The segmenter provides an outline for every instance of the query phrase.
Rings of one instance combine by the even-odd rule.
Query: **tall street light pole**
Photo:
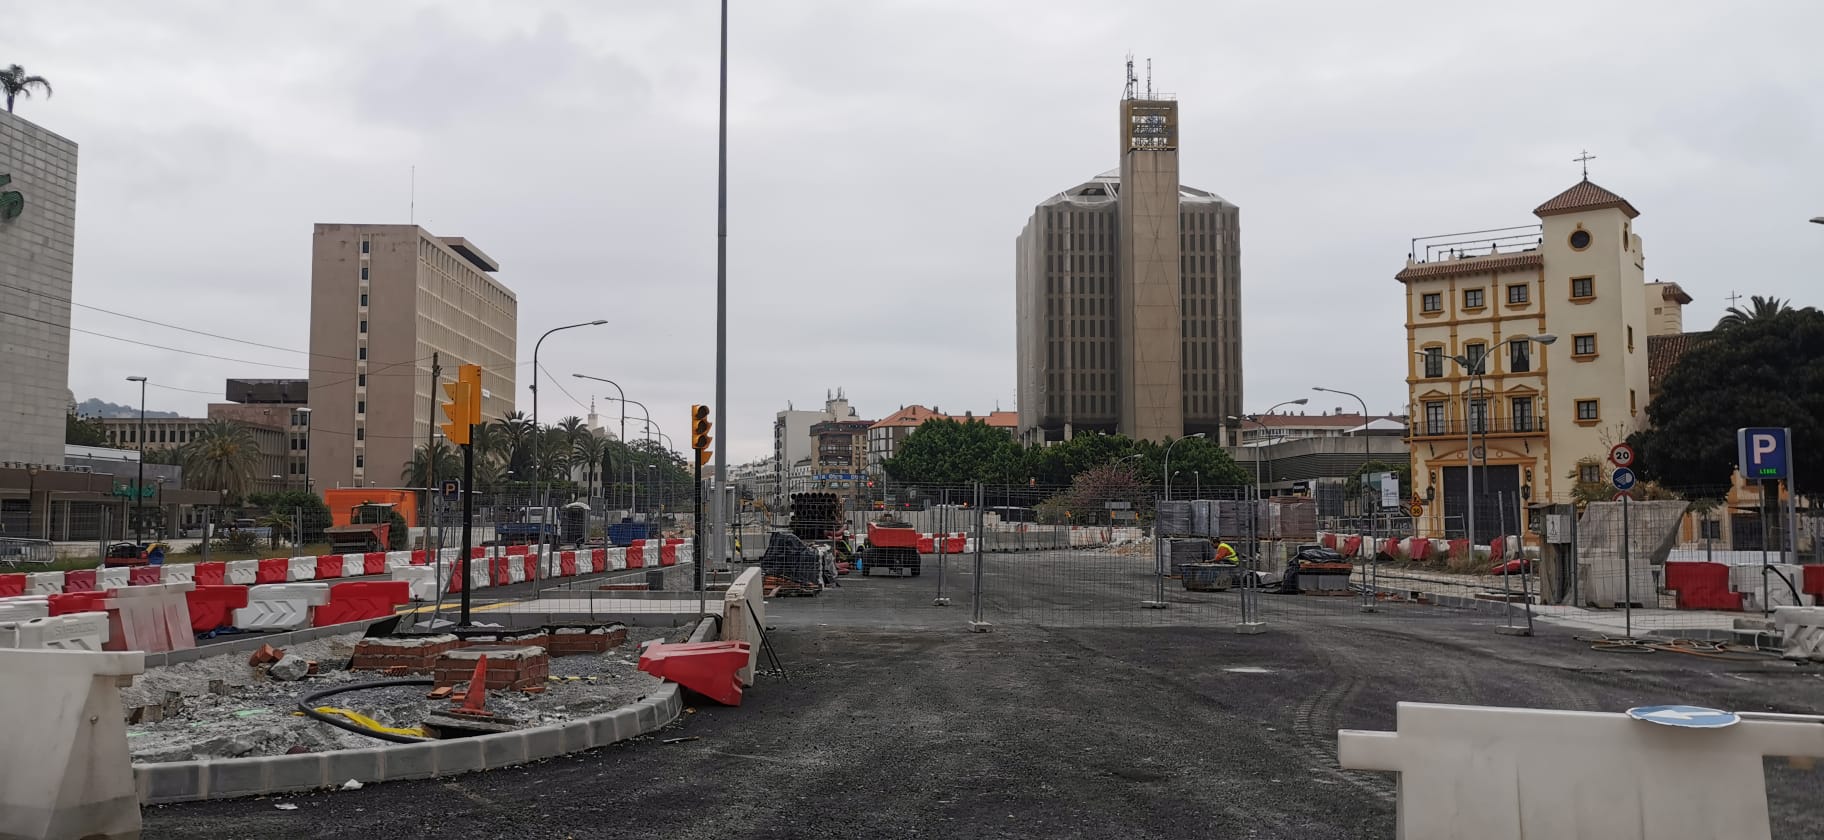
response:
[[[128,376],[127,381],[139,383],[141,391],[138,431],[136,436],[138,441],[139,455],[136,480],[134,488],[133,527],[136,543],[141,542],[143,523],[143,495],[144,471],[146,452],[146,394],[147,376]]]
[[[1353,398],[1361,405],[1363,425],[1362,429],[1364,442],[1364,467],[1371,459],[1371,445],[1366,434],[1367,426],[1370,421],[1368,409],[1364,399],[1355,393],[1319,386],[1313,386],[1313,390],[1318,392],[1333,393]]]
[[[627,402],[624,396],[624,390],[615,382],[605,378],[581,375],[573,373],[573,377],[608,384],[616,388],[617,396],[621,407],[619,440],[625,447],[626,443],[626,406]]]
[[[538,386],[540,370],[538,358],[543,341],[556,332],[585,327],[605,325],[607,320],[597,320],[561,326],[546,331],[535,343],[533,362],[533,376],[531,386],[533,407],[532,424],[535,469],[533,487],[540,511],[538,554],[534,578],[534,595],[541,588],[548,551],[545,528],[552,523],[548,502],[543,496],[544,455],[544,434],[538,420],[539,399]],[[427,461],[431,454],[427,449]]]
[[[726,513],[723,509],[721,488],[726,480],[726,449],[729,432],[726,393],[727,342],[727,179],[728,41],[728,1],[722,0],[720,7],[720,79],[718,146],[716,369],[715,398],[715,417],[725,425],[714,441],[714,485],[716,489],[712,538],[717,548],[716,563],[724,562],[720,550],[724,540]],[[703,546],[694,546],[700,564],[705,551]]]
[[[1171,501],[1171,487],[1172,473],[1170,469],[1170,459],[1172,450],[1177,444],[1189,439],[1206,437],[1206,433],[1201,432],[1176,439],[1169,444],[1166,450],[1162,472],[1165,480],[1165,500]]]

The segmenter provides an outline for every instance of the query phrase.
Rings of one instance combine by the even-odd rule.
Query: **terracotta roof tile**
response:
[[[1586,179],[1574,185],[1536,208],[1534,214],[1541,217],[1560,214],[1607,208],[1619,208],[1630,218],[1635,218],[1640,214],[1628,201]]]
[[[1649,399],[1658,392],[1661,382],[1671,372],[1683,355],[1709,336],[1710,332],[1688,332],[1677,334],[1649,336],[1647,342],[1649,373]]]
[[[1543,266],[1543,258],[1537,250],[1516,253],[1488,255],[1447,260],[1436,262],[1410,264],[1396,275],[1395,279],[1404,282],[1417,279],[1429,279],[1463,275],[1510,271]]]
[[[951,415],[939,413],[921,405],[909,405],[874,423],[873,428],[909,427],[914,428],[931,419],[952,419],[960,421],[968,419],[981,420],[991,427],[1012,429],[1018,426],[1018,412],[1008,411],[997,411],[982,415]]]

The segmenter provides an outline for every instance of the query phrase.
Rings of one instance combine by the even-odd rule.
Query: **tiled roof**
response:
[[[1676,365],[1683,355],[1709,336],[1710,332],[1688,332],[1676,334],[1649,336],[1647,342],[1649,373],[1649,397],[1657,393],[1661,383]]]
[[[1534,214],[1541,217],[1560,214],[1613,207],[1621,209],[1630,218],[1635,218],[1640,214],[1627,200],[1585,179],[1544,203],[1534,210]]]
[[[1483,274],[1542,267],[1543,263],[1541,254],[1536,250],[1516,253],[1487,255],[1424,263],[1410,264],[1396,275],[1396,280],[1403,282],[1418,279],[1427,279],[1474,274]]]
[[[930,419],[979,420],[992,427],[1014,429],[1018,424],[1018,414],[1013,411],[996,411],[983,415],[949,415],[940,413],[920,405],[910,405],[872,424],[871,428],[881,428],[902,427],[915,428]]]

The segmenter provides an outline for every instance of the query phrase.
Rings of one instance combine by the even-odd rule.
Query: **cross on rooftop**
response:
[[[1573,158],[1573,162],[1578,162],[1582,164],[1582,172],[1583,180],[1588,181],[1588,169],[1587,162],[1597,157],[1590,154],[1586,150],[1582,150],[1579,157]]]

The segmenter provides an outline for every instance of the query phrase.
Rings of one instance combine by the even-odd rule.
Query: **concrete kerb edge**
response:
[[[408,744],[380,744],[373,748],[263,757],[136,764],[132,767],[141,806],[310,791],[336,787],[352,779],[364,784],[437,777],[517,765],[600,747],[656,731],[681,716],[683,705],[680,686],[669,682],[636,703],[593,716],[495,735]],[[688,639],[693,642],[711,641],[715,635],[715,618],[701,620]],[[273,636],[254,637],[271,644]]]
[[[188,649],[146,654],[146,668],[162,667],[213,656],[249,653],[264,645],[280,648],[337,635],[364,631],[373,624],[393,618],[393,615],[376,618],[277,633],[251,633],[241,634],[232,640]]]

